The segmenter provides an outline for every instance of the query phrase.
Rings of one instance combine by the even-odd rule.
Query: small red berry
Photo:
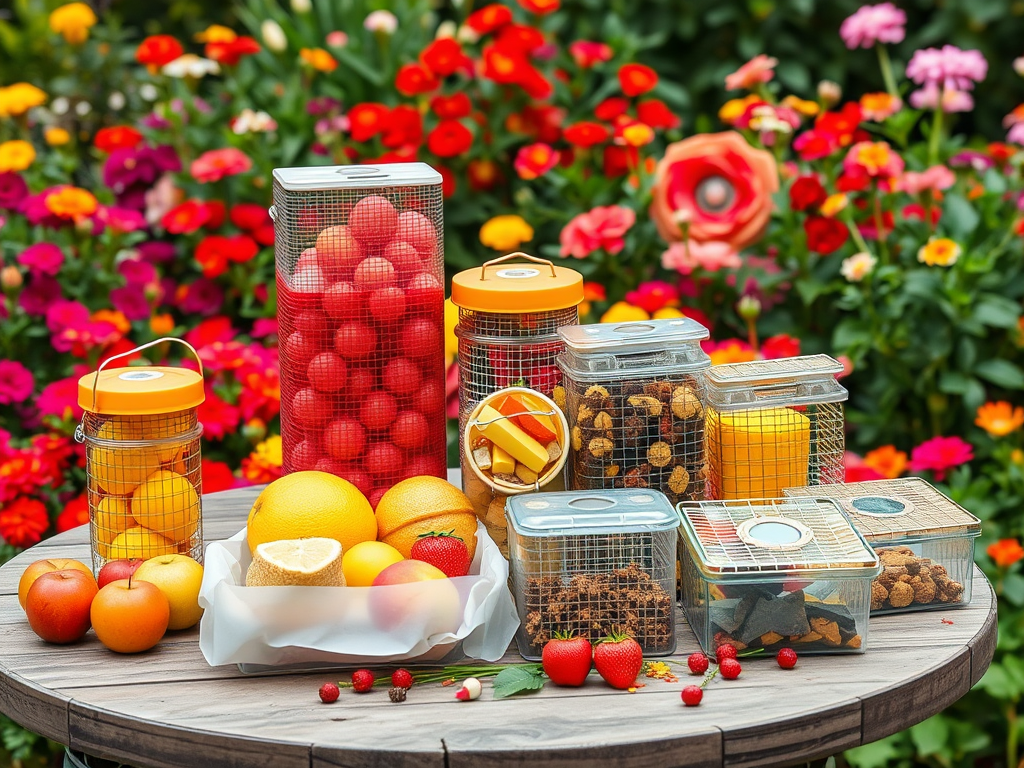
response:
[[[699,686],[693,685],[683,687],[681,694],[682,701],[687,706],[696,706],[701,703],[703,696],[703,691]]]
[[[319,697],[323,703],[331,703],[337,700],[340,692],[338,685],[332,682],[329,682],[322,685],[319,690]]]
[[[731,645],[726,644],[718,647],[715,652],[717,661],[720,665],[723,659],[729,658],[736,659],[737,657],[737,651],[735,647]]]
[[[735,679],[740,676],[742,669],[739,661],[734,658],[723,658],[720,663],[720,671],[722,678],[730,680]]]
[[[364,669],[360,669],[352,672],[352,686],[354,691],[360,693],[370,691],[374,683],[374,676],[371,671]]]
[[[688,658],[687,663],[692,674],[704,674],[707,670],[709,666],[709,659],[705,654],[699,652],[691,654]]]
[[[412,674],[407,669],[399,668],[392,674],[391,679],[393,687],[402,688],[411,688],[414,682]]]
[[[791,669],[796,666],[798,659],[797,653],[791,648],[781,648],[777,655],[777,662],[782,669]]]

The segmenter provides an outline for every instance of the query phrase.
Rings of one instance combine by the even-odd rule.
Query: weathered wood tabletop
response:
[[[0,568],[0,710],[27,728],[86,753],[143,766],[264,766],[276,768],[323,766],[418,766],[495,768],[532,763],[557,768],[605,763],[619,768],[667,766],[770,766],[805,761],[882,738],[927,718],[962,697],[989,667],[996,641],[995,599],[987,580],[976,570],[972,603],[959,609],[872,618],[868,652],[862,655],[803,657],[794,671],[781,671],[771,659],[746,659],[742,676],[735,681],[713,680],[698,708],[683,708],[679,694],[688,677],[674,684],[653,680],[634,694],[611,690],[594,675],[582,689],[561,689],[548,685],[539,693],[493,701],[487,685],[480,701],[455,702],[452,688],[414,686],[406,703],[393,705],[383,689],[363,696],[344,691],[338,703],[323,706],[316,695],[320,683],[342,675],[332,673],[242,676],[234,666],[210,668],[198,650],[198,628],[168,635],[152,652],[124,657],[105,650],[91,632],[83,642],[66,647],[47,645],[32,633],[17,600],[17,584],[24,566],[46,556],[72,557],[89,562],[86,526],[42,542]],[[206,541],[226,538],[240,530],[259,488],[218,493],[203,498]],[[699,649],[693,634],[681,620],[676,661]]]

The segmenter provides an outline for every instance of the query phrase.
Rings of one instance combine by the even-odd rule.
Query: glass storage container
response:
[[[508,499],[508,532],[512,589],[521,622],[516,639],[523,658],[538,660],[544,644],[557,632],[573,632],[594,642],[615,631],[630,634],[642,646],[645,655],[670,655],[675,649],[675,611],[676,553],[679,518],[663,494],[645,488],[595,491],[526,494]]]
[[[681,514],[683,604],[687,620],[705,653],[713,654],[720,645],[732,645],[739,650],[759,650],[773,654],[781,647],[792,647],[800,653],[839,653],[864,651],[867,644],[871,583],[880,574],[879,558],[833,500],[795,499],[687,502],[679,505]]]
[[[878,614],[959,607],[971,601],[975,538],[981,534],[980,520],[919,477],[831,485],[827,487],[785,489],[786,496],[827,498],[837,501],[847,513],[851,521],[876,551],[884,568],[872,585],[871,612]]]
[[[557,361],[564,377],[565,409],[570,429],[570,456],[566,487],[573,490],[612,488],[651,488],[664,493],[673,504],[681,500],[703,499],[706,479],[704,435],[705,425],[705,376],[711,361],[699,344],[709,336],[708,330],[690,318],[568,327],[558,331],[567,348]]]
[[[843,403],[849,395],[835,378],[843,369],[840,363],[825,354],[714,366],[707,373],[707,403],[706,446],[709,469],[707,499],[779,498],[784,488],[842,482],[844,478],[844,458],[845,443]]]

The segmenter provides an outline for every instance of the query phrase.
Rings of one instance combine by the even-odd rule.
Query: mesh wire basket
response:
[[[276,169],[274,175],[275,249],[281,346],[281,413],[284,473],[313,469],[330,472],[353,482],[374,504],[392,484],[415,475],[446,477],[446,431],[444,377],[444,289],[443,212],[440,174],[422,162],[379,165]]]
[[[79,380],[79,403],[85,412],[75,437],[86,445],[87,496],[90,514],[90,533],[93,569],[97,572],[108,560],[145,559],[165,554],[187,554],[201,564],[203,553],[201,502],[202,488],[200,440],[203,428],[198,420],[198,407],[204,398],[203,378],[200,372],[185,369],[153,366],[105,369],[108,362],[169,341],[183,343],[195,355],[195,349],[178,339],[160,339],[110,359]]]
[[[707,499],[773,498],[781,496],[783,488],[843,482],[844,476],[845,426],[843,404],[848,394],[835,378],[843,369],[839,362],[825,355],[809,356],[715,366],[708,371],[706,438],[708,461]]]

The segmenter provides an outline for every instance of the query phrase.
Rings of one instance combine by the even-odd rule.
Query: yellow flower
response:
[[[652,142],[654,138],[654,130],[644,123],[635,123],[628,126],[622,130],[622,138],[625,144],[632,147],[639,147],[644,146]]]
[[[29,109],[45,104],[47,97],[46,93],[33,85],[24,82],[20,82],[0,89],[0,117],[16,116],[26,113]]]
[[[726,102],[720,109],[718,115],[719,119],[724,123],[730,125],[734,124],[743,114],[749,106],[763,101],[760,97],[754,94],[750,94],[742,99],[733,99]]]
[[[90,316],[90,320],[94,322],[109,322],[122,336],[127,335],[131,328],[131,323],[123,313],[116,310],[102,309],[95,312]]]
[[[890,163],[891,157],[890,146],[884,142],[862,142],[862,146],[857,150],[856,159],[856,163],[862,166],[872,175],[879,175],[884,168]]]
[[[975,424],[983,429],[992,437],[1003,437],[1019,429],[1024,423],[1024,408],[1019,406],[1015,407],[1006,401],[987,402],[977,409]]]
[[[848,204],[848,196],[844,193],[840,192],[828,196],[821,206],[820,211],[823,216],[831,218],[846,208]]]
[[[323,72],[333,72],[338,66],[337,60],[328,52],[321,48],[302,48],[300,51],[300,58],[314,69]]]
[[[722,343],[709,353],[710,360],[712,365],[718,365],[743,362],[747,362],[755,360],[757,356],[755,351],[747,345],[739,341],[734,339]]]
[[[231,29],[221,25],[213,24],[203,31],[195,34],[194,38],[197,42],[208,43],[229,43],[237,39],[237,34]]]
[[[79,220],[94,214],[98,207],[98,201],[89,191],[79,188],[66,186],[47,195],[44,201],[45,207],[53,214],[58,217]]]
[[[1019,465],[1024,463],[1024,453],[1021,449],[1017,448],[1012,451],[1010,455],[1010,460],[1014,463]]]
[[[646,311],[639,307],[634,306],[624,301],[619,301],[610,306],[608,310],[603,314],[600,320],[601,323],[617,323],[642,321],[650,319],[650,315]]]
[[[458,350],[458,339],[455,334],[455,328],[458,323],[459,317],[459,311],[457,306],[453,304],[450,298],[445,300],[444,307],[445,341],[445,368],[451,365]]]
[[[819,113],[820,109],[819,104],[814,101],[800,99],[794,95],[788,95],[782,100],[781,105],[782,106],[791,108],[799,114],[806,117],[814,117]]]
[[[83,43],[88,39],[90,28],[97,23],[98,19],[92,9],[86,4],[82,2],[74,2],[55,9],[49,16],[49,24],[52,31],[62,35],[66,42],[76,45]]]
[[[918,261],[931,266],[951,266],[956,262],[962,251],[961,247],[955,242],[948,238],[941,238],[931,237],[926,245],[920,248],[917,255]]]
[[[49,146],[62,146],[70,142],[71,138],[70,134],[67,130],[52,125],[44,130],[44,139]]]
[[[684,313],[675,307],[666,306],[660,309],[656,310],[652,316],[653,319],[678,319],[684,317]]]
[[[12,140],[0,144],[0,173],[22,171],[28,168],[36,158],[36,153],[31,143],[23,140]]]
[[[522,243],[530,241],[534,236],[534,229],[519,215],[500,215],[491,218],[480,228],[479,237],[481,244],[498,251],[511,251],[519,247]]]
[[[249,481],[256,483],[268,482],[280,475],[280,469],[283,462],[281,437],[277,435],[272,435],[257,445],[250,455],[242,461],[242,473]]]

